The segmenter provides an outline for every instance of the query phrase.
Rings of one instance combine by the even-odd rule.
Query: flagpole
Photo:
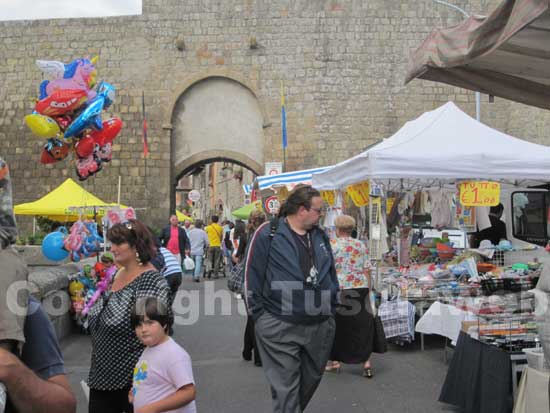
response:
[[[147,182],[147,158],[149,150],[148,149],[147,127],[145,107],[145,103],[144,90],[142,90],[142,114],[143,120],[142,118],[143,123],[142,127],[143,143],[144,168],[144,177],[145,197],[147,198],[148,191]]]
[[[287,140],[286,117],[286,111],[285,104],[284,89],[283,82],[281,79],[280,83],[281,105],[281,125],[282,139],[283,159],[282,172],[286,172],[286,152]]]

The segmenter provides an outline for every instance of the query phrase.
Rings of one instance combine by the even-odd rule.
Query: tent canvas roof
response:
[[[410,56],[409,67],[406,82],[419,78],[445,83],[543,108],[550,109],[550,0],[505,0],[488,17],[472,16],[460,24],[452,27],[434,30]]]
[[[33,202],[19,204],[14,207],[14,211],[16,215],[46,216],[52,219],[60,221],[75,220],[80,216],[94,217],[94,206],[102,208],[95,208],[95,212],[99,215],[103,215],[105,208],[116,204],[106,203],[91,193],[87,191],[70,178],[68,178],[59,186],[41,198]],[[82,206],[82,210],[74,208]]]
[[[313,175],[313,186],[319,189],[339,189],[351,184],[373,179],[381,181],[388,180],[407,181],[408,186],[415,184],[426,186],[435,181],[453,182],[462,179],[489,179],[514,182],[525,181],[545,182],[550,181],[550,147],[536,144],[513,137],[489,127],[477,121],[462,111],[452,101],[434,110],[424,113],[418,118],[408,122],[392,136],[358,155],[334,166],[330,170]]]
[[[247,220],[249,217],[251,212],[255,209],[262,209],[261,202],[262,201],[255,201],[243,206],[243,207],[237,209],[232,211],[232,215],[240,219]]]

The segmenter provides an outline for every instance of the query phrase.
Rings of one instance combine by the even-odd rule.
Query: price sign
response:
[[[191,190],[188,194],[188,199],[192,201],[192,202],[196,202],[199,201],[200,197],[200,192],[197,190]]]
[[[499,204],[500,196],[500,184],[496,182],[484,181],[471,181],[467,182],[463,182],[459,184],[459,195],[460,203],[464,206],[494,206]]]
[[[278,211],[280,206],[280,202],[276,196],[271,196],[266,199],[264,203],[265,207],[265,210],[270,214],[276,214]]]
[[[321,195],[324,201],[331,206],[334,206],[335,204],[335,197],[336,199],[335,191],[328,191],[322,190],[321,193]]]
[[[356,206],[359,207],[367,205],[369,202],[369,194],[370,196],[369,187],[369,182],[362,182],[362,183],[351,185],[347,187],[347,192]]]

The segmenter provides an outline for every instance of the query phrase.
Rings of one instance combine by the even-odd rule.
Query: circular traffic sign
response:
[[[266,211],[270,214],[276,214],[278,211],[280,207],[280,203],[277,197],[278,196],[270,196],[265,200],[264,204]]]
[[[197,190],[191,190],[188,194],[188,199],[192,201],[193,202],[197,202],[200,198],[200,192]]]

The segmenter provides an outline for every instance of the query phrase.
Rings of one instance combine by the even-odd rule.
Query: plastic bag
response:
[[[195,269],[195,264],[193,259],[188,256],[186,256],[183,263],[185,270],[190,271]]]

